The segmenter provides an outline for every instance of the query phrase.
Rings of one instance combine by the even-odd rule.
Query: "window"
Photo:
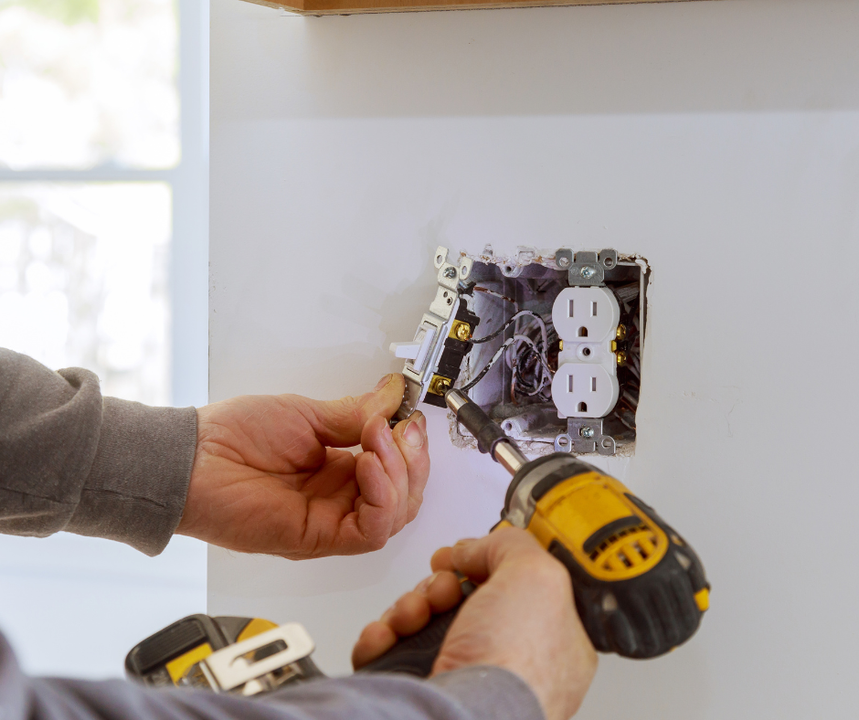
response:
[[[206,58],[208,6],[205,0],[0,0],[0,345],[28,354],[54,369],[77,364],[98,373],[104,393],[153,404],[198,405],[206,402],[207,346],[207,75]],[[60,534],[47,540],[0,537],[0,626],[10,637],[27,671],[91,676],[120,675],[125,652],[139,640],[185,614],[204,610],[205,552],[203,544],[178,537],[157,560],[100,540]]]

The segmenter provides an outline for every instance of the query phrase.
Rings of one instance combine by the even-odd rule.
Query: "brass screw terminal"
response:
[[[472,337],[471,326],[467,323],[460,321],[455,321],[452,326],[450,336],[462,342],[467,342]]]
[[[624,340],[627,336],[627,329],[625,325],[619,324],[616,331],[616,336],[617,340]]]
[[[617,354],[617,362],[618,366],[625,366],[627,363],[627,353],[623,351],[619,351]]]
[[[438,395],[444,396],[448,390],[452,387],[452,383],[451,379],[442,376],[434,375],[428,387],[428,392]]]

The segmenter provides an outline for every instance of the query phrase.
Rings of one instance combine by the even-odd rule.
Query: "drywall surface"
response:
[[[580,718],[683,719],[855,717],[856,623],[859,488],[855,466],[859,289],[859,3],[828,0],[659,4],[358,17],[298,18],[232,0],[214,0],[212,10],[210,399],[242,393],[294,392],[329,398],[361,392],[399,364],[386,353],[388,342],[409,339],[434,290],[431,253],[438,244],[474,252],[490,242],[501,253],[521,245],[616,249],[645,255],[653,270],[636,454],[607,466],[686,535],[701,554],[713,584],[712,607],[695,639],[666,658],[642,663],[605,656]],[[299,563],[210,550],[209,611],[302,621],[318,641],[317,659],[329,673],[347,673],[349,650],[360,629],[426,574],[431,551],[460,537],[482,534],[496,520],[507,482],[502,470],[476,454],[451,447],[445,414],[430,408],[433,472],[419,518],[377,554]]]

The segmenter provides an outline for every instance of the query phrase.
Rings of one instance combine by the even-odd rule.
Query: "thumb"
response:
[[[319,441],[326,446],[335,447],[351,447],[360,444],[363,427],[370,418],[377,416],[391,418],[402,402],[405,384],[402,374],[391,374],[382,378],[375,388],[371,391],[359,396],[348,396],[334,401],[321,401],[305,398],[301,408],[302,413],[313,429]]]
[[[484,581],[502,566],[517,562],[532,563],[544,560],[547,553],[531,533],[515,527],[505,527],[494,531],[480,539],[460,541],[451,549],[451,561],[455,569],[470,579],[478,583]]]

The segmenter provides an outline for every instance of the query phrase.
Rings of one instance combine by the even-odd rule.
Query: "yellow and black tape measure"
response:
[[[169,686],[205,688],[220,692],[235,692],[246,695],[272,690],[286,683],[321,676],[320,672],[308,655],[314,650],[312,641],[302,626],[295,623],[281,626],[264,619],[237,617],[212,617],[202,614],[195,614],[179,620],[142,641],[129,652],[125,661],[126,675],[149,686]]]

